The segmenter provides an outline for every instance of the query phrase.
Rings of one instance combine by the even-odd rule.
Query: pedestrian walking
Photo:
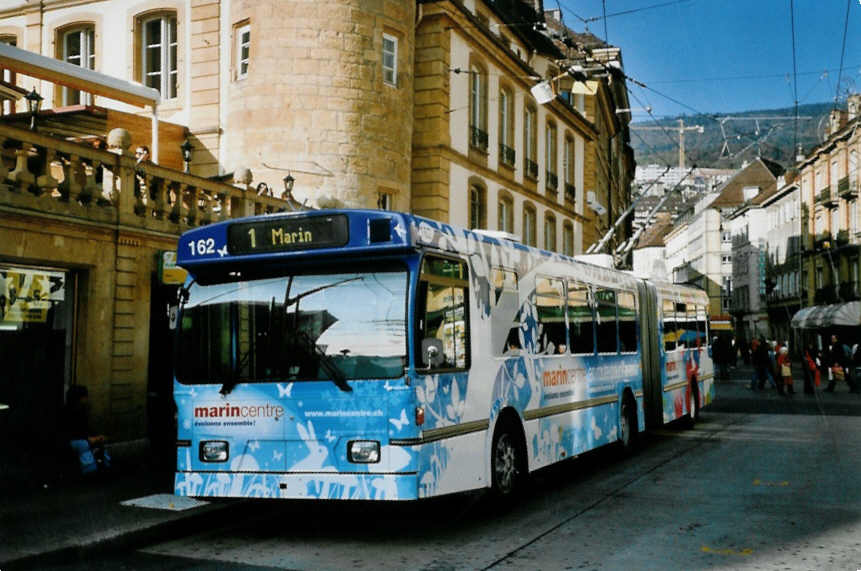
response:
[[[845,343],[840,342],[838,335],[832,333],[831,340],[831,344],[828,352],[827,365],[829,368],[829,383],[825,390],[827,392],[834,392],[837,381],[845,380],[849,386],[850,392],[855,393],[861,392],[853,380],[852,369],[851,351]]]
[[[781,346],[777,358],[778,371],[783,383],[786,394],[794,394],[794,390],[791,369],[791,360],[789,356],[788,347],[785,346]]]
[[[819,388],[821,381],[821,376],[819,368],[820,364],[820,360],[818,355],[818,351],[810,343],[805,350],[803,358],[804,386],[804,394],[815,394],[814,386]]]

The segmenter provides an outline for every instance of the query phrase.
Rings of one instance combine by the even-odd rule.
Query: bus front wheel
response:
[[[503,498],[512,498],[520,491],[525,477],[523,466],[523,453],[516,434],[508,425],[499,425],[494,434],[491,452],[492,488],[496,495]]]

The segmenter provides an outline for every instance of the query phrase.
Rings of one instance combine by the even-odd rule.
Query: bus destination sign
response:
[[[227,233],[228,246],[230,253],[236,255],[280,251],[291,251],[344,246],[349,240],[348,218],[344,215],[333,215],[331,216],[312,216],[297,218],[276,218],[237,223],[230,226]]]

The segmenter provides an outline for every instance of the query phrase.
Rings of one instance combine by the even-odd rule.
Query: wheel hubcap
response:
[[[507,433],[500,436],[496,445],[494,464],[494,471],[496,478],[497,487],[504,494],[510,493],[513,489],[517,471],[516,460],[516,451],[513,445],[511,437]]]
[[[627,408],[623,406],[622,411],[620,422],[621,426],[621,440],[624,446],[628,446],[630,442],[631,436],[631,428]]]

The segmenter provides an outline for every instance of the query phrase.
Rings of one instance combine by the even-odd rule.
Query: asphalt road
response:
[[[799,395],[784,399],[772,393],[748,394],[739,382],[718,387],[719,398],[692,431],[672,425],[648,434],[632,457],[621,457],[615,449],[596,451],[534,475],[530,492],[513,508],[503,512],[479,494],[406,504],[263,502],[258,514],[241,521],[215,521],[211,530],[95,561],[71,562],[62,569],[413,569],[861,569],[861,398],[845,393],[824,399]]]

